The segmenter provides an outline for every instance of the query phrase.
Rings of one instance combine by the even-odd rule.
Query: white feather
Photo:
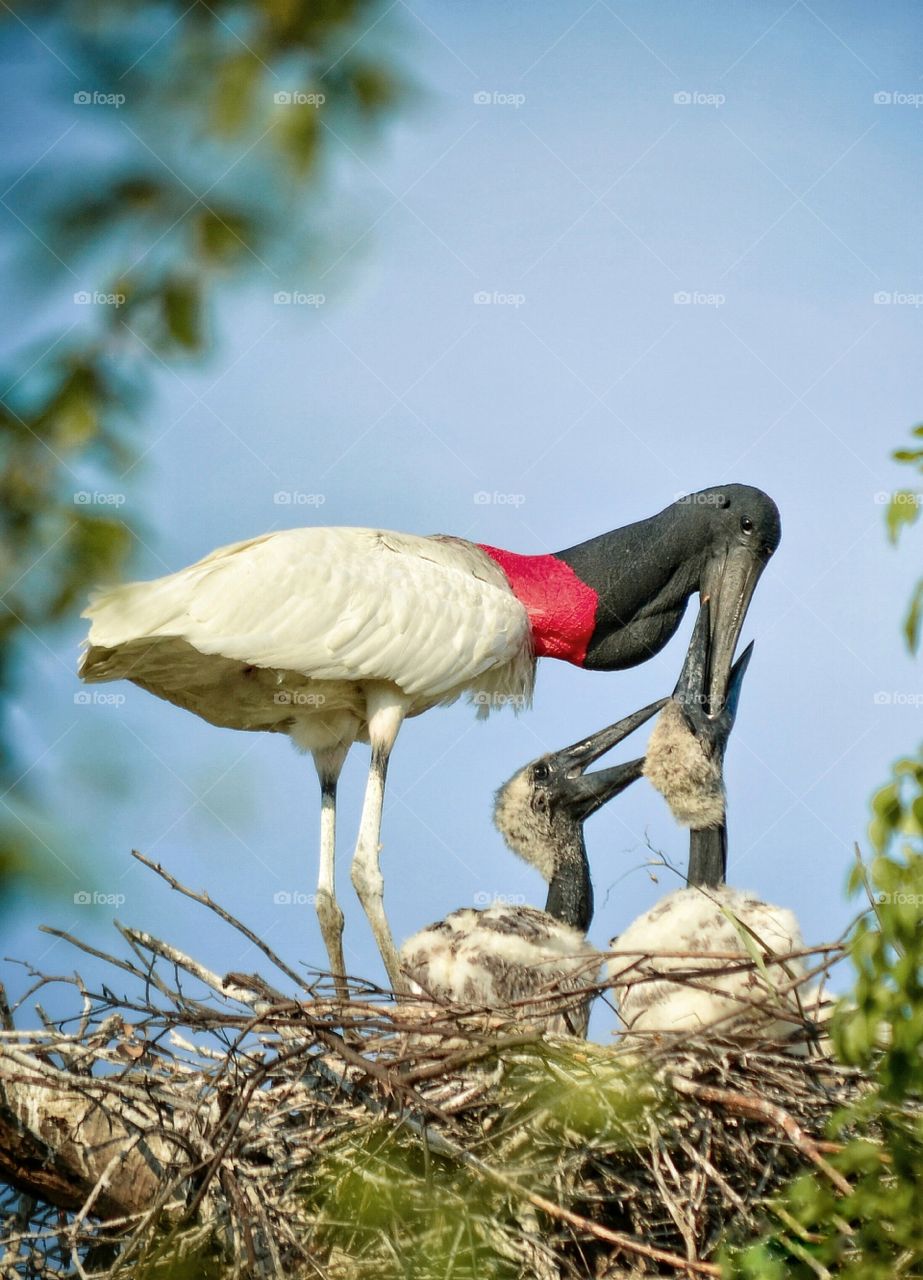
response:
[[[535,669],[528,616],[497,564],[472,543],[358,528],[304,528],[277,532],[219,549],[192,566],[156,581],[131,584],[96,594],[84,616],[92,621],[80,675],[89,682],[125,678],[218,724],[236,728],[289,731],[310,750],[319,745],[311,722],[338,723],[348,741],[364,731],[363,681],[388,681],[407,698],[411,715],[475,689],[501,693],[521,704],[530,699]],[[481,715],[489,709],[492,698],[478,699]]]

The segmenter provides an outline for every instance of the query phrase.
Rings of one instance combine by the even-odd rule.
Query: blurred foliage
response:
[[[873,795],[869,837],[874,854],[869,864],[858,860],[848,879],[850,893],[864,895],[870,904],[855,924],[848,947],[855,972],[855,989],[837,1004],[830,1029],[839,1059],[871,1074],[872,1086],[865,1098],[836,1117],[827,1137],[844,1145],[830,1161],[851,1182],[851,1195],[840,1195],[821,1173],[804,1174],[768,1211],[775,1222],[763,1239],[727,1256],[724,1273],[733,1280],[782,1280],[833,1276],[847,1280],[882,1280],[923,1275],[923,1120],[900,1105],[908,1099],[923,1100],[923,748],[917,756],[901,758],[893,765],[891,778]],[[923,495],[905,489],[894,494],[885,514],[891,542],[919,518]],[[923,581],[915,587],[904,629],[910,650],[918,650]],[[923,445],[895,451],[894,459],[923,469]],[[923,426],[915,427],[912,435],[923,442]]]
[[[396,1128],[392,1120],[356,1127],[325,1147],[324,1158],[305,1170],[305,1192],[316,1226],[316,1245],[330,1257],[330,1274],[354,1280],[443,1280],[516,1280],[524,1275],[525,1261],[532,1249],[535,1274],[559,1274],[550,1264],[554,1224],[542,1222],[517,1189],[555,1197],[561,1205],[573,1205],[576,1195],[576,1167],[595,1154],[631,1147],[658,1115],[667,1114],[666,1098],[654,1088],[648,1069],[633,1071],[606,1049],[576,1042],[537,1043],[503,1062],[503,1120],[488,1130],[477,1146],[477,1157],[509,1179],[509,1186],[490,1181],[477,1170],[429,1149],[419,1135]]]
[[[889,537],[893,544],[897,542],[903,529],[913,524],[919,519],[923,502],[923,492],[909,489],[902,489],[892,493],[886,514],[886,520]],[[916,653],[919,647],[921,623],[923,616],[923,577],[913,589],[904,624],[905,637],[910,651]],[[892,456],[895,461],[911,466],[923,474],[923,423],[913,428],[911,433],[917,444],[911,448],[903,448],[893,451]]]
[[[386,43],[385,7],[374,0],[220,0],[210,5],[161,2],[38,0],[2,9],[7,37],[27,27],[57,59],[67,118],[86,127],[96,141],[88,157],[55,158],[53,189],[45,189],[27,169],[14,184],[11,209],[57,260],[94,281],[95,289],[65,296],[60,328],[25,350],[13,350],[0,404],[0,819],[0,879],[42,861],[42,847],[22,815],[30,801],[20,780],[33,763],[11,744],[10,706],[23,679],[23,652],[35,653],[48,629],[75,614],[93,584],[118,577],[130,555],[136,531],[124,515],[126,476],[144,450],[143,413],[151,373],[172,362],[208,356],[215,342],[209,323],[218,289],[256,279],[277,290],[279,264],[300,271],[316,239],[333,163],[389,116],[406,92]]]

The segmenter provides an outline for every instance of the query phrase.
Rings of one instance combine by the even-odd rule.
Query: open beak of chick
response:
[[[573,745],[545,757],[550,772],[554,774],[559,784],[560,801],[579,822],[583,821],[642,775],[644,759],[640,758],[590,773],[585,772],[593,763],[667,706],[669,699],[661,699]]]
[[[701,605],[680,678],[652,732],[642,772],[667,801],[678,824],[698,831],[720,826],[724,821],[726,800],[723,776],[724,754],[737,712],[742,684],[753,650],[752,641],[730,669],[726,688],[714,688],[711,659],[713,651],[709,599]]]

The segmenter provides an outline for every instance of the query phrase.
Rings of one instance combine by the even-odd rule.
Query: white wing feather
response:
[[[389,680],[408,694],[436,698],[499,666],[531,657],[529,618],[497,565],[470,543],[359,528],[305,528],[278,532],[220,549],[194,565],[158,580],[127,585],[95,596],[85,614],[92,621],[84,673],[93,679],[93,649],[112,650],[161,637],[180,637],[204,655],[217,655],[257,667],[291,670],[319,680]],[[143,674],[143,659],[138,659],[133,670]]]

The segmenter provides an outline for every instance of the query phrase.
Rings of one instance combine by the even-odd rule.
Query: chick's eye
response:
[[[745,534],[749,534],[753,531],[754,525],[752,520],[748,517],[744,516],[741,520],[741,529]]]
[[[547,763],[540,761],[533,766],[533,778],[537,781],[543,781],[547,779],[549,775],[549,769]]]

